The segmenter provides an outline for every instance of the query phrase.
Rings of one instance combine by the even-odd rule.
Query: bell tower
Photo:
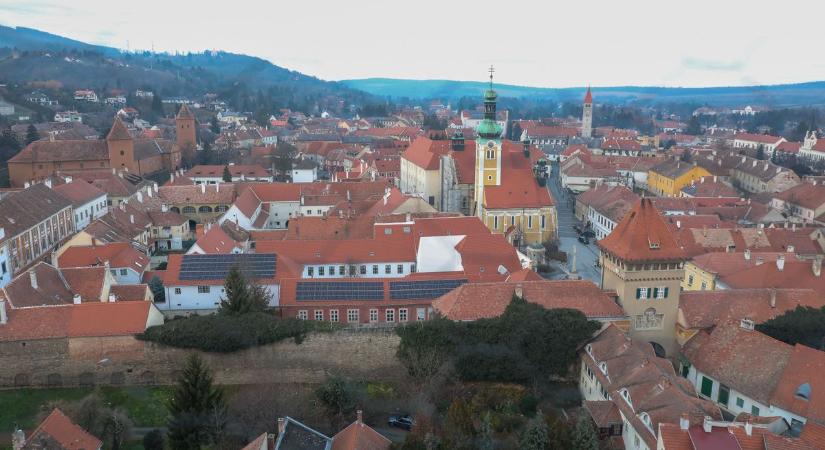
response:
[[[477,129],[475,168],[476,173],[475,180],[474,203],[475,215],[479,217],[483,216],[484,186],[501,185],[501,163],[502,143],[501,138],[502,128],[497,122],[496,108],[497,94],[493,89],[493,79],[494,69],[491,65],[489,72],[490,83],[489,88],[484,94],[484,117]]]
[[[190,146],[194,148],[196,144],[196,133],[195,118],[189,109],[186,104],[182,104],[180,109],[175,119],[176,125],[176,142],[181,150]]]
[[[592,137],[592,126],[593,104],[591,90],[589,86],[584,99],[583,105],[582,122],[581,133],[582,137],[588,138]]]
[[[602,289],[616,291],[621,305],[630,320],[630,335],[635,339],[650,343],[660,356],[671,355],[676,349],[676,328],[681,282],[684,278],[684,264],[687,259],[685,252],[673,237],[668,227],[649,198],[643,198],[625,216],[608,236],[598,242],[602,272]]]

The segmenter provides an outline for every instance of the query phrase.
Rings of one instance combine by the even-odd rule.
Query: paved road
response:
[[[566,252],[568,256],[568,263],[565,268],[568,272],[571,268],[574,247],[576,248],[577,258],[576,268],[580,276],[585,279],[589,279],[599,285],[601,278],[600,270],[594,266],[598,258],[598,251],[593,240],[588,246],[577,241],[578,236],[572,226],[579,223],[574,214],[575,198],[564,190],[560,185],[560,179],[558,175],[558,165],[554,164],[552,168],[551,176],[548,181],[548,188],[555,201],[557,207],[559,236],[561,250]]]

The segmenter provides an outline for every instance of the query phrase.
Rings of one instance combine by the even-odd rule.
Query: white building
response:
[[[8,284],[11,280],[12,276],[8,254],[6,245],[2,244],[5,239],[5,229],[0,226],[0,288],[1,288]]]
[[[82,181],[74,182],[71,177],[66,177],[67,183],[53,186],[53,190],[72,203],[75,222],[75,229],[79,231],[86,227],[93,221],[104,216],[108,213],[108,194],[91,184]],[[47,187],[52,185],[51,180],[46,181]]]
[[[799,150],[798,155],[802,158],[814,161],[819,161],[825,159],[825,139],[819,139],[814,131],[808,131],[802,145]]]
[[[54,121],[59,123],[72,122],[82,123],[82,118],[81,114],[76,111],[66,111],[64,112],[59,112],[55,113],[54,117]]]

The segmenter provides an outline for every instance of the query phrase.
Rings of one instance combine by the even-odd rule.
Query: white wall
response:
[[[198,293],[198,286],[168,286],[165,288],[166,292],[166,302],[156,304],[160,309],[168,311],[183,310],[215,310],[219,308],[221,299],[224,295],[224,288],[222,284],[217,285],[209,285],[209,293]],[[275,307],[279,306],[279,285],[273,284],[264,286],[273,294],[273,300],[270,306]]]
[[[340,272],[341,265],[345,267],[345,271],[349,274],[349,265],[356,265],[356,278],[378,278],[401,277],[414,273],[416,263],[407,261],[405,262],[383,262],[373,263],[373,262],[362,264],[353,262],[345,263],[335,263],[312,265],[304,265],[301,276],[303,278],[323,279],[332,278],[354,278],[348,275],[342,275]],[[377,266],[378,274],[373,274],[373,266]],[[365,267],[365,274],[361,274],[360,270],[361,266]],[[390,265],[390,273],[386,274],[386,266]],[[330,267],[334,267],[334,274],[330,275]],[[398,272],[398,265],[402,265],[402,272]],[[323,268],[324,274],[320,275],[320,268]],[[312,277],[309,273],[312,268]]]
[[[78,207],[73,209],[76,230],[81,230],[90,224],[94,220],[106,215],[108,211],[107,200],[107,195],[104,194]]]
[[[293,169],[291,172],[292,182],[297,183],[309,182],[313,182],[317,180],[317,171],[314,167],[313,169]]]
[[[110,271],[115,280],[118,284],[140,284],[142,283],[141,279],[142,273],[138,273],[138,272],[131,268],[126,268],[120,267],[118,268],[111,268]],[[125,274],[122,272],[125,271]]]

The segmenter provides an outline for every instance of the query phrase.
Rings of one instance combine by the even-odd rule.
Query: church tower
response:
[[[651,343],[658,354],[672,355],[677,347],[675,338],[681,282],[684,278],[684,266],[687,256],[672,235],[668,227],[649,198],[643,198],[624,217],[609,235],[598,242],[602,272],[602,289],[616,291],[621,305],[630,320],[630,336],[637,340]]]
[[[587,138],[592,138],[592,124],[593,104],[591,90],[589,86],[584,99],[583,106],[582,123],[581,132],[581,136]]]
[[[109,159],[111,167],[118,170],[127,170],[134,173],[139,174],[139,170],[137,164],[134,154],[134,140],[126,127],[119,117],[116,116],[112,127],[106,138],[106,142],[108,150]]]
[[[496,122],[496,108],[497,94],[493,89],[493,66],[490,70],[490,86],[484,95],[484,118],[478,126],[476,131],[478,136],[476,142],[474,205],[475,216],[483,217],[484,191],[484,186],[501,185],[502,127]]]
[[[180,109],[175,119],[176,123],[176,142],[181,151],[188,147],[194,148],[196,144],[196,133],[195,118],[189,109],[186,104],[182,104]]]

